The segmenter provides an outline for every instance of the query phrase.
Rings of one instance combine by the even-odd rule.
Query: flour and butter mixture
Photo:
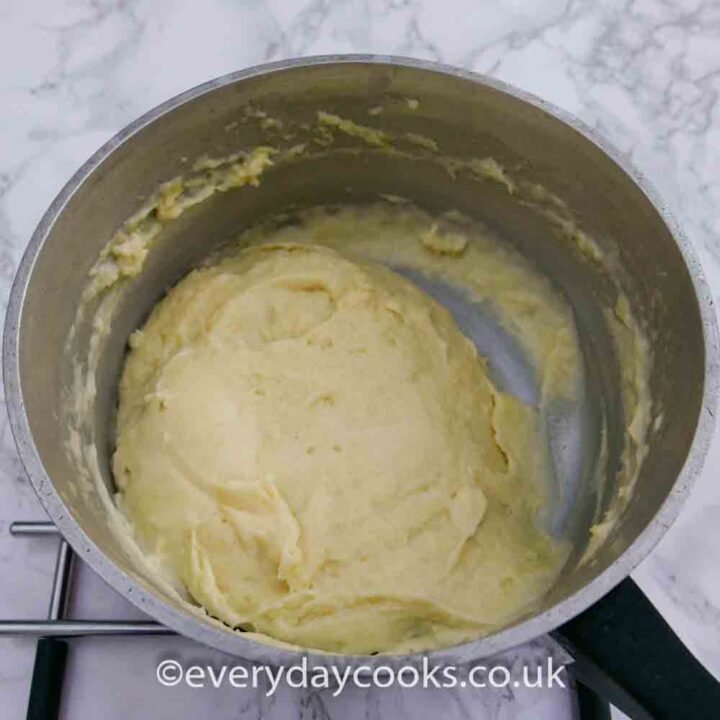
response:
[[[445,646],[492,631],[531,609],[557,576],[567,551],[537,526],[536,515],[543,502],[546,451],[538,410],[499,390],[490,379],[486,363],[446,309],[404,277],[379,263],[404,264],[456,282],[478,296],[491,295],[504,319],[536,348],[545,389],[574,384],[580,362],[571,314],[543,279],[490,241],[474,241],[412,209],[380,206],[334,212],[316,209],[286,227],[262,227],[246,233],[238,247],[190,273],[156,307],[144,327],[133,335],[122,378],[114,469],[121,505],[143,548],[179,578],[195,601],[224,623],[293,644],[335,652],[366,653]]]

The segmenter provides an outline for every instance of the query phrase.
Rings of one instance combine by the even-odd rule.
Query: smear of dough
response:
[[[338,223],[338,217],[317,213],[298,226],[247,238],[254,245],[191,273],[158,304],[144,328],[133,335],[122,380],[114,471],[125,510],[146,550],[179,577],[196,601],[225,623],[301,646],[348,653],[412,650],[448,645],[489,632],[527,612],[552,583],[566,554],[533,522],[542,499],[543,450],[536,411],[492,386],[485,363],[445,309],[403,277],[386,268],[314,242]],[[437,256],[416,233],[414,242],[420,252],[443,259],[448,246],[441,240]],[[388,215],[366,211],[366,219],[387,223]]]

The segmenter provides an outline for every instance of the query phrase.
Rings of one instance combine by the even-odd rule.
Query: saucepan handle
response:
[[[697,720],[716,720],[720,715],[720,684],[693,656],[633,580],[627,578],[590,608],[552,633],[576,660],[570,668],[577,679],[634,720],[677,720],[682,717]]]

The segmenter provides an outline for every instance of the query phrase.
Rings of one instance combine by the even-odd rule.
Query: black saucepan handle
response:
[[[66,641],[53,638],[42,638],[38,640],[28,705],[27,720],[58,720],[60,707],[63,681],[68,648]]]
[[[577,701],[578,720],[611,720],[612,716],[610,705],[605,699],[599,696],[591,689],[576,679],[575,686]]]
[[[586,611],[552,633],[575,658],[571,669],[576,678],[613,704],[633,720],[676,720],[686,718],[697,720],[717,720],[720,716],[720,684],[694,657],[632,579],[628,578]]]

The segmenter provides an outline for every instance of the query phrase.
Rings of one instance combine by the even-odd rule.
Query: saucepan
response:
[[[302,652],[315,663],[336,662],[334,656],[267,644],[190,610],[152,576],[120,541],[107,516],[107,497],[114,491],[110,467],[118,378],[128,337],[167,289],[204,256],[258,220],[291,208],[402,197],[432,212],[455,209],[485,224],[539,268],[572,306],[587,370],[587,397],[572,429],[560,427],[557,454],[565,474],[553,531],[572,539],[573,551],[562,574],[537,611],[485,638],[426,654],[436,663],[463,663],[486,657],[551,632],[572,651],[577,674],[635,717],[681,717],[692,706],[694,717],[712,717],[719,705],[717,684],[686,650],[628,576],[672,524],[699,471],[709,442],[718,378],[718,343],[710,293],[692,248],[648,183],[622,156],[588,128],[547,103],[488,78],[433,63],[387,57],[341,56],[285,61],[238,72],[201,85],[165,103],[129,125],[92,156],[61,191],[37,227],[17,273],[7,313],[3,354],[7,405],[20,455],[33,485],[49,515],[79,556],[115,589],[156,620],[182,634],[236,656],[270,664],[296,663]],[[144,269],[114,298],[103,342],[92,344],[94,313],[77,314],[87,297],[88,274],[112,236],[164,182],[187,173],[200,158],[224,158],[247,148],[296,144],[292,160],[272,167],[258,186],[246,185],[212,195],[167,225],[150,250]],[[631,487],[618,485],[627,440],[622,398],[622,369],[604,319],[620,288],[647,339],[651,360],[647,382],[653,417],[640,470]],[[68,395],[81,365],[94,357],[88,424],[101,483],[80,485],[85,469],[68,449]],[[342,120],[345,133],[301,140],[320,112]],[[394,152],[377,146],[375,130],[404,141]],[[472,336],[473,307],[454,308],[461,326]],[[588,261],[587,238],[607,264]],[[376,657],[344,659],[373,666]],[[590,471],[603,456],[603,476]]]

